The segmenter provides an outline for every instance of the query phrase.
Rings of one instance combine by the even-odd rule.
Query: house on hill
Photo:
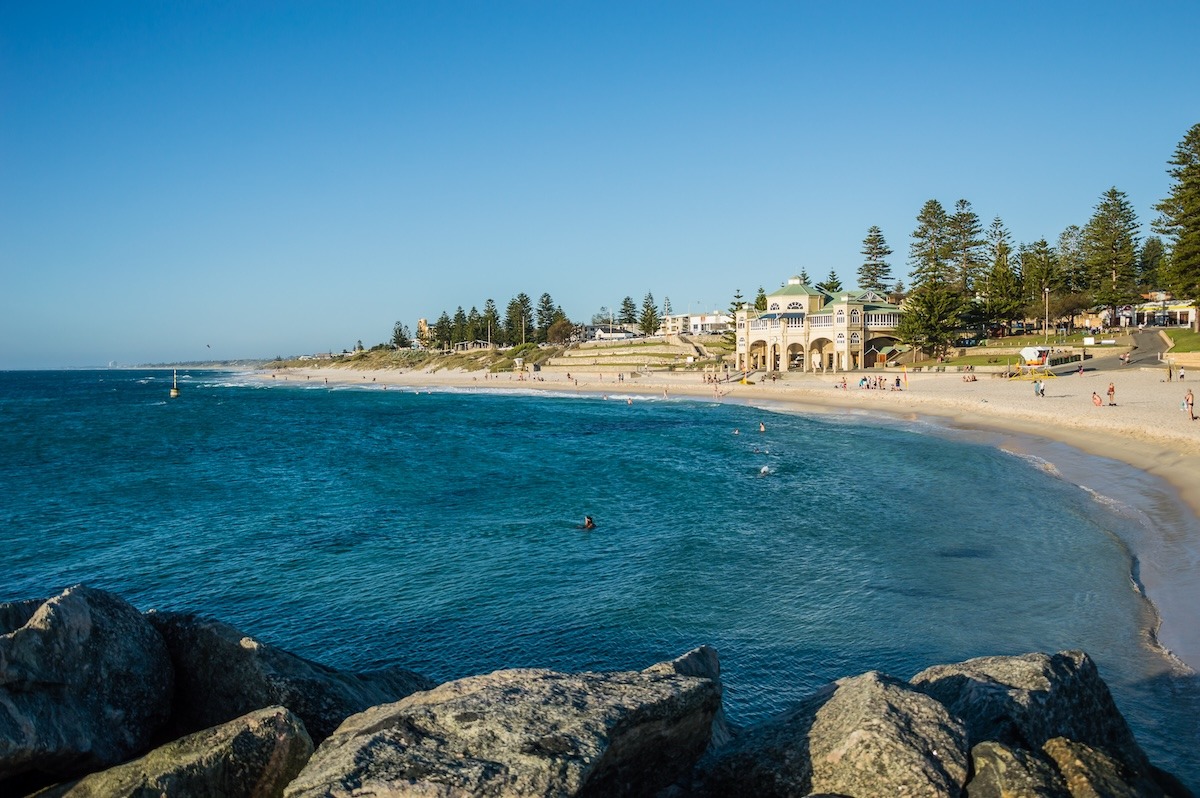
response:
[[[745,371],[761,369],[771,371],[845,371],[880,366],[894,358],[899,340],[896,333],[903,310],[873,291],[844,291],[834,294],[803,284],[798,277],[791,277],[786,284],[767,296],[767,310],[759,311],[746,304],[736,314],[736,347],[737,369]]]

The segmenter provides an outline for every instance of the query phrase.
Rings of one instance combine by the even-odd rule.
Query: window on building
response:
[[[780,310],[780,305],[776,302],[772,302],[769,307],[769,310],[776,311]]]
[[[844,324],[845,320],[845,313],[844,309],[838,309],[836,313],[836,323],[839,325]]]

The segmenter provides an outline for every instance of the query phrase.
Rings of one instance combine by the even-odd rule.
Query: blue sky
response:
[[[397,319],[415,328],[416,318],[546,292],[576,321],[629,296],[669,297],[675,311],[728,306],[735,288],[750,296],[804,269],[816,279],[833,270],[853,286],[866,229],[879,224],[893,250],[893,272],[907,281],[909,237],[924,201],[968,199],[986,223],[999,214],[1019,242],[1055,238],[1067,224],[1084,224],[1105,189],[1126,191],[1148,234],[1153,205],[1169,190],[1166,162],[1200,111],[1194,40],[1200,19],[1197,2],[1116,3],[486,2],[63,2],[0,3],[0,368],[62,367],[300,354],[385,341]]]

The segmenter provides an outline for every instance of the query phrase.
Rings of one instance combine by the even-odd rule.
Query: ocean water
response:
[[[195,610],[218,617],[263,640],[333,666],[358,669],[401,665],[442,680],[508,667],[639,669],[706,643],[721,653],[730,720],[747,724],[787,707],[829,680],[875,668],[905,679],[926,666],[978,656],[1082,648],[1092,655],[1154,762],[1200,788],[1200,685],[1152,644],[1156,613],[1138,588],[1132,541],[1145,540],[1160,520],[1088,485],[1082,487],[1036,458],[1012,455],[984,441],[918,421],[876,422],[855,414],[791,415],[737,404],[642,398],[420,391],[369,384],[331,389],[315,380],[267,380],[224,372],[183,372],[180,399],[168,400],[169,371],[0,372],[0,601],[47,596],[80,582],[119,593],[141,609]],[[596,518],[595,531],[578,529],[586,513]]]

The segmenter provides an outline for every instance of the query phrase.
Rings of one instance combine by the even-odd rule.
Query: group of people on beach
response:
[[[863,376],[858,383],[859,389],[886,390],[888,387],[888,378],[885,376]],[[896,375],[894,385],[890,387],[893,390],[899,390],[901,386],[901,378]],[[843,379],[843,387],[845,387],[845,380]]]

